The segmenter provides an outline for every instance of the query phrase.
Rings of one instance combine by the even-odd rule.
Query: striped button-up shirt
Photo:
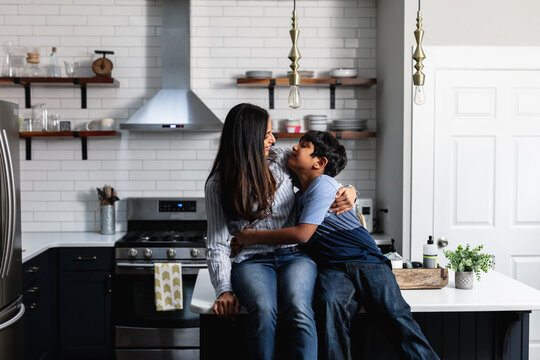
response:
[[[215,290],[216,297],[227,291],[233,292],[231,282],[231,266],[229,236],[249,225],[247,220],[231,221],[225,218],[221,202],[219,175],[214,174],[207,183],[205,189],[206,214],[208,219],[207,240],[207,259],[210,278]],[[295,225],[294,206],[295,198],[290,170],[286,167],[291,150],[277,147],[272,147],[266,159],[270,170],[276,181],[276,191],[272,208],[272,215],[255,223],[252,228],[259,230],[274,230]],[[272,245],[259,244],[246,247],[234,258],[234,262],[240,262],[256,254],[265,254],[280,248],[290,247],[296,245]]]

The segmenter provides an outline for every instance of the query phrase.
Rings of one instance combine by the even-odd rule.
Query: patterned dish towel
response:
[[[182,277],[181,263],[155,263],[154,269],[155,291],[155,302],[157,311],[162,311],[179,310],[183,309]]]

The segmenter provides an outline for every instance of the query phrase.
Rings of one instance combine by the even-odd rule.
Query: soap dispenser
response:
[[[426,244],[423,245],[423,268],[437,268],[437,254],[438,248],[436,244],[435,245],[432,236],[430,235]]]
[[[392,268],[395,269],[402,269],[403,267],[403,259],[397,252],[397,250],[395,246],[395,241],[396,240],[392,239],[391,240],[390,252],[384,254],[391,262]]]

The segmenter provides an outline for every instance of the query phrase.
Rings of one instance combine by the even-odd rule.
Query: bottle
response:
[[[391,238],[391,243],[390,252],[383,254],[391,261],[392,269],[402,269],[403,267],[403,259],[397,252],[397,250],[395,246],[395,240]]]
[[[432,236],[430,235],[426,244],[423,245],[423,267],[426,268],[437,268],[437,254],[438,248],[436,244],[435,245]]]
[[[61,71],[59,66],[58,63],[56,55],[56,47],[52,47],[52,51],[50,54],[50,62],[48,72],[48,76],[51,77],[60,77],[61,75]]]

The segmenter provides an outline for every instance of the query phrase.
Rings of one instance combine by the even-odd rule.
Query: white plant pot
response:
[[[473,288],[474,282],[474,275],[475,275],[473,271],[468,271],[464,272],[456,271],[455,274],[455,285],[456,289],[464,289],[469,290]]]

